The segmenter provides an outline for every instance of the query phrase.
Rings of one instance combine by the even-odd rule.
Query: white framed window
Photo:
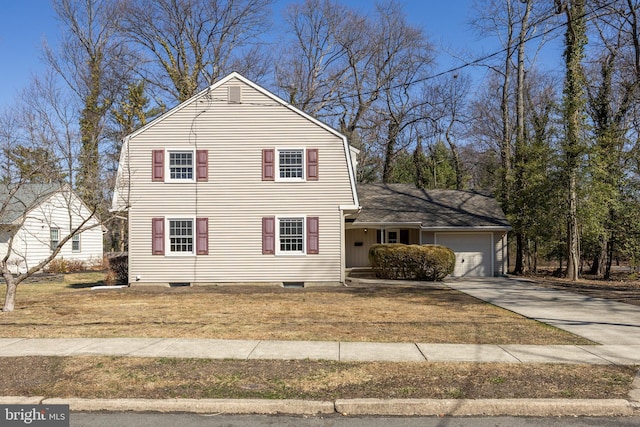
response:
[[[276,176],[277,180],[304,181],[305,179],[305,153],[304,149],[277,149],[277,160],[278,170]]]
[[[167,232],[167,242],[168,254],[177,255],[194,255],[194,218],[178,218],[174,219],[170,218],[167,221],[168,234]]]
[[[289,217],[278,217],[276,227],[277,236],[276,237],[276,254],[284,255],[288,254],[295,255],[301,255],[305,254],[305,216],[291,216]]]
[[[60,241],[60,229],[58,228],[50,228],[50,247],[51,251],[55,250],[58,246]]]
[[[72,237],[72,252],[80,252],[81,248],[80,243],[80,233],[76,234]]]
[[[167,150],[167,171],[168,181],[179,182],[189,181],[190,182],[194,181],[194,150]]]

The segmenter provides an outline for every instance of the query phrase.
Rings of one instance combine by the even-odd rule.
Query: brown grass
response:
[[[569,280],[565,278],[559,278],[543,272],[535,276],[531,275],[537,284],[544,287],[562,290],[577,293],[591,297],[608,299],[634,305],[640,305],[640,280],[630,278],[628,274],[616,274],[612,280],[602,280],[598,278],[586,276],[579,279],[575,282]]]
[[[196,359],[156,359],[97,357],[22,357],[18,358],[0,358],[0,395],[31,395],[64,397],[98,398],[261,398],[288,399],[389,398],[626,398],[635,374],[631,367],[605,366],[525,364],[409,363],[345,363],[322,361],[223,361]]]
[[[103,278],[99,273],[66,275],[64,283],[23,284],[19,286],[16,309],[13,313],[0,314],[0,337],[178,337],[191,338],[358,341],[495,344],[588,344],[586,340],[496,307],[440,285],[426,286],[406,286],[394,285],[358,288],[337,287],[323,288],[288,289],[273,287],[191,287],[179,288],[139,287],[100,291],[87,289],[88,284],[100,283]]]

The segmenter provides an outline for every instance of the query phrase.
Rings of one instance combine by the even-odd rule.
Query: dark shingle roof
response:
[[[474,227],[510,229],[510,225],[498,203],[494,198],[475,192],[451,190],[426,190],[417,188],[410,184],[359,184],[358,189],[359,200],[362,209],[354,223],[421,223],[422,227],[429,228]]]
[[[12,190],[6,186],[0,187],[0,224],[10,224],[22,216],[26,211],[31,210],[55,192],[61,189],[61,184],[22,184],[14,194],[11,200],[7,200]]]

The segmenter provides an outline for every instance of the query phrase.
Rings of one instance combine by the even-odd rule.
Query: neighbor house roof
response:
[[[9,196],[14,189],[6,186],[0,187],[0,224],[10,224],[22,217],[26,212],[32,209],[41,203],[54,193],[62,189],[61,184],[45,183],[39,184],[21,184],[19,188],[13,193],[13,197],[9,200]]]
[[[452,190],[428,190],[417,188],[411,184],[359,184],[357,189],[361,206],[361,210],[353,224],[363,225],[368,224],[382,224],[419,223],[423,228],[436,229],[469,228],[496,229],[510,230],[510,225],[497,201],[492,197],[475,192]]]

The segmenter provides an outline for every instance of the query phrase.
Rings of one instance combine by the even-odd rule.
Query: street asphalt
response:
[[[413,362],[437,361],[491,363],[561,363],[640,365],[640,307],[541,287],[527,281],[503,278],[454,279],[444,282],[447,286],[506,309],[568,331],[597,343],[593,345],[498,345],[403,343],[277,341],[158,338],[62,338],[44,339],[0,338],[0,357],[33,356],[78,356],[95,355],[145,357],[197,358],[256,360],[260,359]],[[277,400],[204,400],[176,399],[157,400],[137,399],[61,399],[38,396],[28,397],[10,396],[0,397],[0,404],[16,403],[69,404],[71,411],[136,411],[221,413],[282,413],[310,415],[335,412],[352,415],[443,415],[598,416],[637,415],[640,411],[640,376],[637,376],[628,399],[602,399],[596,400],[550,399],[414,400],[344,399],[328,402]],[[371,286],[376,281],[363,279],[350,282],[350,286]]]

